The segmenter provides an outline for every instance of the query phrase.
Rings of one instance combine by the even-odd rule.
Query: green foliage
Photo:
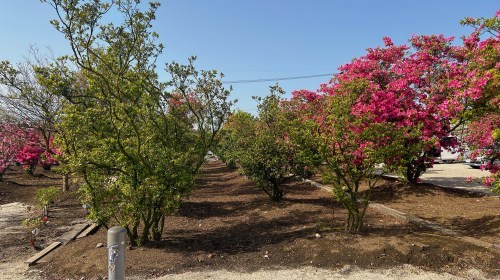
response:
[[[404,134],[405,136],[404,141],[404,149],[401,149],[399,153],[399,157],[397,161],[391,163],[395,169],[394,171],[406,182],[412,185],[416,185],[420,177],[427,169],[432,167],[433,163],[433,156],[431,147],[440,140],[435,137],[425,141],[420,138],[420,132],[421,126],[410,127]]]
[[[101,224],[117,223],[125,227],[132,245],[143,244],[148,241],[161,239],[166,217],[179,206],[182,199],[192,191],[196,174],[226,117],[232,103],[228,101],[229,91],[224,89],[216,71],[196,71],[193,65],[194,57],[186,67],[172,62],[166,67],[172,78],[167,84],[159,82],[155,67],[156,60],[163,47],[155,42],[157,35],[151,29],[158,3],[150,3],[149,10],[143,12],[138,9],[139,1],[112,1],[113,5],[96,1],[70,1],[52,0],[47,2],[56,10],[59,18],[52,23],[68,40],[74,52],[72,57],[66,60],[67,65],[73,63],[76,67],[67,66],[64,72],[59,69],[49,69],[44,76],[55,91],[65,97],[62,121],[58,127],[63,132],[57,140],[65,150],[64,160],[67,172],[73,172],[81,175],[84,181],[79,191],[84,203],[90,206],[90,218]],[[121,25],[104,22],[105,14],[112,10],[123,16]]]
[[[500,175],[498,172],[492,176],[494,180],[491,186],[491,191],[494,193],[500,194]]]
[[[33,230],[37,228],[39,228],[42,223],[42,221],[40,217],[35,217],[37,218],[27,218],[22,221],[22,225],[26,228],[31,232]]]
[[[283,196],[282,184],[296,175],[304,177],[310,175],[307,171],[306,165],[297,154],[298,149],[291,139],[289,132],[291,123],[286,117],[286,113],[281,106],[282,100],[279,96],[284,92],[278,85],[271,87],[271,94],[263,98],[256,98],[259,103],[258,107],[259,115],[257,119],[246,113],[238,112],[230,119],[223,132],[219,152],[226,161],[235,162],[241,167],[243,173],[253,180],[272,200],[277,201],[281,200]]]
[[[256,120],[250,113],[239,111],[237,111],[229,117],[223,128],[218,136],[219,139],[215,148],[215,152],[226,164],[229,168],[235,168],[238,166],[239,162],[240,153],[248,149],[255,137],[256,124]]]
[[[22,221],[22,225],[26,230],[29,236],[29,243],[34,247],[36,247],[37,237],[38,236],[40,232],[40,228],[43,222],[41,218],[38,216],[34,217],[30,217],[26,218]]]
[[[49,212],[49,209],[52,205],[56,199],[62,195],[62,191],[58,188],[54,186],[50,187],[36,190],[35,197],[40,207],[42,207],[44,211],[44,216],[48,216]]]

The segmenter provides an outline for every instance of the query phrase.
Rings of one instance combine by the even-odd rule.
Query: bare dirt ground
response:
[[[491,243],[500,245],[500,197],[490,196],[484,196],[480,194],[473,194],[465,191],[453,189],[445,189],[426,184],[422,184],[415,187],[410,187],[401,183],[394,182],[385,184],[376,189],[377,194],[372,202],[377,202],[392,208],[438,224],[467,236],[473,237]]]
[[[168,220],[163,241],[149,244],[143,248],[133,248],[126,251],[127,274],[135,279],[149,279],[162,276],[166,279],[262,279],[271,277],[278,279],[326,279],[332,276],[348,279],[382,278],[387,279],[457,279],[463,277],[474,279],[493,278],[500,273],[500,253],[496,248],[486,249],[408,222],[402,222],[371,209],[367,213],[365,230],[359,235],[345,234],[342,229],[345,212],[333,199],[329,192],[303,183],[291,182],[286,185],[284,201],[277,203],[272,202],[250,182],[218,161],[204,167],[196,190]],[[500,205],[498,198],[475,195],[425,186],[411,188],[396,182],[387,181],[374,192],[374,201],[441,223],[490,242],[496,242],[499,238],[498,210]],[[31,273],[23,276],[33,280],[37,276],[50,279],[103,279],[106,275],[106,247],[96,248],[97,243],[106,242],[106,231],[102,228],[95,235],[64,245],[43,259],[44,263],[35,266]],[[15,201],[29,203],[28,188],[36,189],[36,181],[20,183],[22,175],[17,178],[6,176],[4,182],[0,182],[0,203]],[[0,243],[0,271],[33,255],[35,251],[25,243],[7,243]],[[61,214],[52,218],[53,223],[67,223],[83,214],[80,206],[72,197],[68,196],[55,205],[61,209]],[[54,230],[46,233],[49,239],[56,235]]]
[[[22,221],[26,218],[36,214],[35,211],[26,211],[30,208],[33,209],[33,205],[37,205],[34,198],[36,190],[52,186],[62,187],[62,181],[61,176],[49,171],[45,171],[40,168],[36,170],[35,176],[29,176],[19,167],[14,167],[5,174],[0,184],[0,272],[8,272],[6,273],[0,273],[0,279],[9,279],[17,274],[33,275],[25,272],[27,266],[22,262],[35,254],[40,249],[36,249],[28,243],[30,237],[29,230],[22,226]],[[49,217],[49,221],[46,226],[40,227],[40,234],[38,235],[36,245],[42,247],[46,246],[59,237],[70,228],[72,222],[85,217],[85,212],[77,200],[74,192],[70,192],[63,195],[50,210]],[[34,279],[30,275],[27,279]]]

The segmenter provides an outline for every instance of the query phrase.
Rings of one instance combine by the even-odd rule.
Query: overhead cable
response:
[[[268,78],[262,79],[244,80],[224,81],[221,82],[224,84],[233,84],[252,83],[264,82],[275,81],[292,80],[299,79],[303,79],[321,77],[329,76],[333,76],[335,74],[333,73],[329,73],[327,74],[310,75],[304,76],[285,77],[279,78]]]

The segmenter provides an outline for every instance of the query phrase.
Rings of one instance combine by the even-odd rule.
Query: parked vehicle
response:
[[[490,165],[499,165],[500,161],[498,153],[498,149],[494,149],[485,148],[481,149],[477,149],[472,156],[470,152],[465,153],[465,163],[473,168],[481,168],[481,166],[486,166],[484,167],[488,168],[488,164],[491,163]]]
[[[482,156],[478,157],[474,158],[476,159],[466,158],[465,163],[473,168],[479,169],[485,162],[484,161],[484,156]]]
[[[460,146],[461,146],[460,142],[458,141],[457,137],[451,136],[441,138],[439,143],[439,147],[436,147],[431,151],[434,158],[434,162],[443,163],[451,163],[455,161],[459,161],[462,155]]]

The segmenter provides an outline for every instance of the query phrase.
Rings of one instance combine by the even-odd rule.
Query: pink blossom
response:
[[[495,182],[495,178],[493,177],[485,177],[484,180],[484,185],[489,187],[490,186]]]
[[[392,38],[387,37],[383,37],[383,41],[385,46],[387,47],[392,46],[394,45],[391,39]]]

